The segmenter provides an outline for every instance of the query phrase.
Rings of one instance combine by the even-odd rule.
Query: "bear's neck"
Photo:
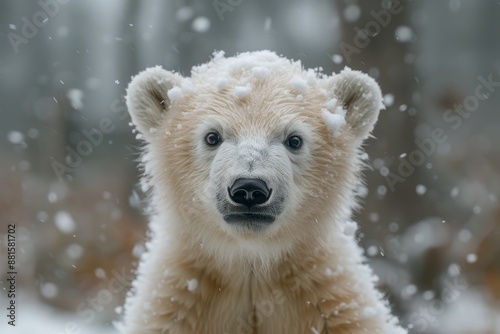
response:
[[[307,232],[308,237],[303,236],[301,240],[269,244],[262,243],[256,247],[260,252],[252,250],[247,253],[243,246],[236,240],[215,240],[213,244],[199,238],[193,237],[193,232],[180,228],[175,228],[170,214],[169,224],[173,229],[163,227],[154,233],[154,239],[158,239],[160,244],[164,244],[165,238],[170,239],[168,245],[163,254],[170,259],[170,264],[191,271],[203,272],[212,277],[219,277],[222,285],[240,281],[233,278],[238,277],[262,282],[290,280],[296,275],[306,272],[314,271],[318,268],[322,271],[328,270],[335,271],[337,266],[342,266],[343,262],[342,258],[344,238],[343,232],[338,231],[340,224],[317,224],[329,227]],[[187,222],[182,221],[179,215],[173,215],[181,220],[176,222],[185,227]]]

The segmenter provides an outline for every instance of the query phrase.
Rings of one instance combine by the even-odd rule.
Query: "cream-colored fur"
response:
[[[151,237],[138,269],[138,276],[127,302],[121,331],[128,334],[168,333],[173,334],[237,334],[376,333],[399,334],[407,333],[397,323],[383,297],[375,288],[376,279],[367,265],[354,237],[354,223],[348,221],[356,202],[354,190],[359,183],[362,164],[361,144],[373,128],[382,104],[379,86],[366,75],[346,69],[338,75],[324,76],[266,50],[225,58],[222,53],[215,54],[210,63],[194,68],[189,79],[156,67],[142,72],[131,81],[127,94],[127,103],[134,123],[147,143],[144,155],[145,181],[151,193]],[[284,204],[275,221],[265,229],[254,230],[226,224],[216,204],[235,177],[260,176],[273,187],[275,201],[280,195]],[[282,143],[291,132],[300,134],[305,142],[299,153],[290,152]],[[338,134],[324,122],[324,109],[346,119]],[[225,141],[217,148],[207,148],[203,141],[205,133],[217,130]]]

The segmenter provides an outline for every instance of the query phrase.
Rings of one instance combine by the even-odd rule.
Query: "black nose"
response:
[[[245,205],[249,207],[253,205],[262,204],[266,202],[269,198],[271,194],[271,190],[267,188],[267,186],[265,182],[259,179],[253,179],[241,178],[236,180],[232,186],[228,189],[231,200],[239,204]]]

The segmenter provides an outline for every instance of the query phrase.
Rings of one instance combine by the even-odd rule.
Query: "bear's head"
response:
[[[358,184],[362,160],[361,144],[373,128],[382,105],[381,91],[375,81],[367,75],[348,69],[331,76],[323,75],[319,69],[304,70],[299,62],[294,62],[268,51],[242,53],[234,57],[225,58],[223,52],[217,52],[209,63],[192,68],[191,78],[159,68],[149,68],[134,77],[127,90],[127,104],[133,121],[146,143],[145,173],[152,190],[153,207],[158,218],[157,224],[169,225],[190,244],[201,245],[219,256],[228,257],[238,254],[250,258],[278,257],[298,243],[309,242],[333,228],[339,228],[349,216],[355,203],[355,189]]]

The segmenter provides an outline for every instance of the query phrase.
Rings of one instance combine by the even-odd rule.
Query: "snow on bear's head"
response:
[[[380,89],[373,79],[362,73],[348,69],[331,76],[322,75],[319,69],[304,70],[299,61],[291,61],[268,51],[242,53],[234,57],[225,58],[223,52],[216,52],[210,62],[193,68],[190,78],[157,67],[147,69],[134,77],[127,90],[127,104],[133,121],[146,142],[145,173],[152,190],[153,207],[156,214],[155,224],[169,226],[178,235],[220,257],[240,256],[256,259],[278,257],[301,243],[313,242],[316,236],[332,228],[340,228],[355,204],[354,190],[359,182],[359,171],[362,164],[360,145],[372,130],[382,106]]]

